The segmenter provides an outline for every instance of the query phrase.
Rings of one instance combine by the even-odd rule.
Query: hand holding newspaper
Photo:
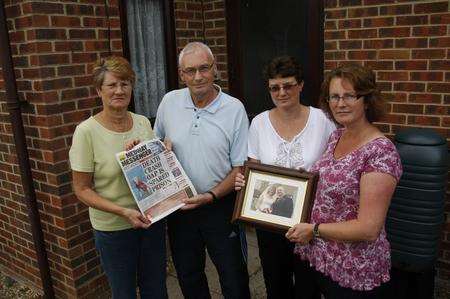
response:
[[[163,143],[157,139],[153,139],[139,144],[129,151],[124,151],[115,155],[120,165],[133,196],[142,214],[154,223],[185,205],[182,200],[186,198],[194,197],[197,193],[192,183],[185,173],[181,165],[173,152],[166,149]]]

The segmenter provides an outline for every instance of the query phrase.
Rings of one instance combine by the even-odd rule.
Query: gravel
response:
[[[22,283],[18,282],[11,278],[6,276],[0,272],[0,297],[1,299],[5,298],[10,299],[30,299],[41,298],[39,294],[33,290],[29,288]]]

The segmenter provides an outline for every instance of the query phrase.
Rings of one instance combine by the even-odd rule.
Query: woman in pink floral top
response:
[[[286,235],[291,241],[297,243],[295,251],[302,259],[308,260],[315,269],[315,281],[326,298],[380,298],[386,295],[386,283],[389,279],[390,261],[390,248],[384,228],[386,214],[396,185],[402,173],[401,162],[395,146],[371,123],[379,119],[383,106],[373,72],[361,66],[354,65],[339,67],[331,72],[322,85],[321,101],[325,108],[342,127],[331,134],[325,154],[314,165],[311,170],[319,173],[319,180],[310,223],[300,223],[289,230]]]

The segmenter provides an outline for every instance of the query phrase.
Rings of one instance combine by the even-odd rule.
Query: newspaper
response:
[[[141,212],[151,221],[155,222],[175,211],[184,205],[181,199],[195,196],[197,193],[192,183],[185,173],[181,165],[173,152],[166,149],[163,143],[157,139],[153,139],[139,144],[131,150],[118,153],[116,157],[120,165],[135,200]]]

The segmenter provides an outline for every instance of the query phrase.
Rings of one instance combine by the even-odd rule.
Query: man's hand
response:
[[[139,228],[143,228],[145,229],[147,228],[151,225],[151,221],[145,217],[142,213],[136,210],[132,209],[124,209],[123,213],[122,211],[122,215],[135,229]]]
[[[202,193],[204,194],[199,194],[193,197],[185,199],[183,201],[186,205],[180,208],[183,210],[187,210],[194,209],[198,207],[212,202],[213,200],[213,198],[211,194],[207,193]]]
[[[167,150],[172,151],[173,145],[171,141],[171,140],[166,137],[163,142]]]

